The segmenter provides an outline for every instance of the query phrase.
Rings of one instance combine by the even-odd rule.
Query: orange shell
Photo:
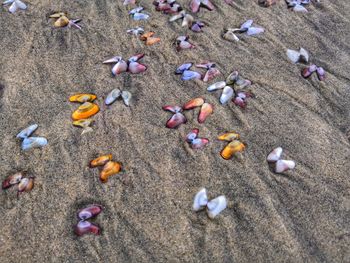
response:
[[[154,32],[146,32],[148,33],[144,33],[144,34],[140,36],[140,39],[144,41],[151,37],[156,33]]]
[[[54,22],[54,26],[57,27],[64,27],[68,25],[69,24],[69,20],[66,16],[62,16],[60,17]]]
[[[102,183],[106,183],[108,181],[108,177],[109,177],[120,172],[121,168],[121,164],[117,162],[110,161],[108,162],[107,162],[103,168],[103,169],[100,173],[100,179]]]
[[[227,145],[225,147],[221,152],[221,156],[226,160],[230,159],[235,153],[244,151],[245,147],[245,145],[241,142],[237,140],[234,140]]]
[[[73,112],[72,117],[73,120],[77,120],[89,118],[91,116],[95,115],[99,110],[99,106],[93,103],[89,102],[86,102],[79,106],[78,109]]]
[[[104,155],[99,157],[95,159],[90,162],[89,166],[92,168],[99,166],[102,166],[106,164],[107,162],[112,160],[112,154],[107,154],[109,155]]]
[[[230,142],[232,141],[240,138],[240,135],[237,133],[233,131],[229,132],[228,132],[219,136],[218,137],[219,140],[226,141],[230,141]]]
[[[146,45],[152,45],[156,43],[160,42],[160,38],[155,38],[151,37],[153,38],[148,38],[146,41]]]
[[[88,101],[90,102],[94,101],[97,97],[95,94],[89,94],[81,93],[83,94],[78,94],[72,95],[69,99],[70,102],[78,102],[83,103]]]
[[[204,99],[199,97],[200,98],[196,98],[192,99],[186,103],[184,104],[183,109],[187,110],[192,109],[196,107],[202,106],[204,103]]]

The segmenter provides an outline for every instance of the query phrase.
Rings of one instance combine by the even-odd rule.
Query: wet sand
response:
[[[179,23],[168,23],[169,16],[156,12],[150,1],[138,1],[152,17],[146,22],[130,20],[126,12],[132,7],[124,7],[121,0],[71,1],[45,1],[31,0],[27,11],[10,14],[2,7],[0,13],[0,132],[1,180],[12,173],[23,169],[36,177],[35,188],[17,199],[15,189],[0,192],[0,262],[9,262],[350,262],[350,184],[349,179],[350,159],[350,100],[349,83],[350,61],[350,5],[347,0],[330,1],[324,0],[322,5],[308,7],[310,12],[305,14],[290,12],[283,0],[271,8],[262,8],[254,1],[235,0],[232,8],[220,0],[214,0],[216,11],[201,10],[198,17],[209,24],[202,33],[196,34],[181,27]],[[207,93],[207,84],[200,81],[183,81],[173,72],[183,62],[200,62],[204,60],[215,61],[223,75],[210,83],[222,80],[234,69],[253,82],[251,90],[257,97],[250,100],[246,111],[230,103],[226,107],[218,104],[219,93]],[[189,122],[175,131],[164,127],[170,114],[160,108],[166,104],[182,104],[199,95],[215,106],[213,115],[203,124],[196,122],[198,111],[186,113]],[[80,136],[81,129],[71,126],[71,114],[78,105],[68,102],[69,95],[81,92],[96,93],[101,110],[94,118],[93,132]],[[100,236],[87,235],[78,239],[72,231],[78,209],[89,203],[99,203],[105,208],[95,221],[104,229]],[[224,193],[230,202],[229,207],[215,220],[209,220],[205,213],[191,212],[193,196],[202,187],[207,187],[210,199]],[[327,70],[326,82],[319,82],[315,75],[306,81],[299,75],[303,65],[293,65],[285,56],[286,48],[296,49],[301,46],[308,50],[312,61]],[[126,58],[140,52],[145,53],[143,61],[149,68],[145,73],[137,75],[124,74],[112,78],[111,67],[100,62],[118,54]],[[225,144],[216,140],[217,135],[229,130],[238,131],[248,146],[242,158],[225,161],[218,155]],[[123,163],[124,171],[104,184],[99,183],[98,169],[88,169],[88,161],[107,152],[113,154],[115,160]],[[263,36],[244,38],[238,43],[225,42],[220,36],[224,27],[237,27],[249,17],[266,30]],[[15,134],[33,122],[40,125],[35,135],[47,137],[50,145],[23,153]],[[285,157],[296,161],[297,168],[283,175],[270,172],[265,156],[277,145],[285,149]],[[53,29],[48,14],[65,10],[74,18],[82,18],[83,30]],[[155,31],[161,39],[161,43],[148,47],[135,37],[126,34],[126,30],[137,25]],[[129,109],[120,100],[107,108],[102,100],[114,87],[129,90],[134,96]],[[184,136],[194,127],[200,128],[200,135],[210,139],[210,144],[202,150],[194,151],[184,142]],[[176,37],[187,33],[198,48],[177,53],[173,44]],[[189,1],[177,1],[187,8]]]

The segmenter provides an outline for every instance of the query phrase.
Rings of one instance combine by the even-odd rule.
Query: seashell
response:
[[[104,165],[108,162],[112,160],[112,155],[110,154],[106,155],[104,155],[97,158],[96,158],[90,162],[89,167],[92,168],[99,166],[103,166]]]
[[[132,94],[128,91],[122,91],[121,95],[124,103],[126,106],[130,106],[130,101],[132,97]]]
[[[177,51],[179,51],[183,49],[190,49],[196,47],[193,44],[188,41],[189,39],[189,37],[187,36],[181,36],[176,39]]]
[[[156,43],[160,42],[160,38],[151,37],[153,38],[148,38],[146,41],[146,45],[152,45]]]
[[[78,94],[71,96],[69,99],[70,102],[78,102],[82,103],[90,101],[89,102],[95,101],[94,100],[98,97],[94,94]]]
[[[237,140],[233,140],[228,145],[227,144],[221,152],[221,155],[223,159],[227,160],[232,158],[235,153],[244,151],[245,147],[245,145],[241,142]]]
[[[256,27],[251,27],[246,31],[248,32],[246,32],[248,36],[251,36],[260,34],[264,32],[264,28]]]
[[[28,150],[32,148],[37,148],[45,146],[48,143],[46,138],[42,137],[28,137],[23,140],[21,147],[24,151]]]
[[[197,212],[203,209],[207,206],[208,202],[207,192],[205,188],[203,188],[195,195],[193,205],[193,210]]]
[[[201,3],[201,1],[199,0],[191,0],[190,5],[191,10],[193,13],[197,13],[199,10]]]
[[[141,6],[140,6],[138,7],[137,7],[129,11],[129,14],[133,15],[134,14],[139,13],[143,10],[145,9]]]
[[[278,0],[259,0],[258,3],[260,5],[264,7],[269,7],[276,4]]]
[[[201,109],[198,116],[198,121],[199,123],[203,123],[207,118],[207,117],[213,113],[213,107],[212,105],[208,103],[204,103],[201,107]]]
[[[148,14],[142,13],[135,13],[133,16],[133,18],[135,21],[146,20],[150,17]]]
[[[21,1],[19,0],[8,0],[4,2],[3,5],[7,5],[11,4],[9,8],[9,12],[12,13],[14,13],[18,10],[16,9],[20,9],[25,10],[27,7],[27,5]]]
[[[194,18],[192,18],[194,17],[188,14],[186,14],[183,18],[183,20],[181,26],[184,27],[188,27],[188,28],[192,26]]]
[[[313,72],[317,71],[317,66],[314,64],[310,66],[303,69],[302,72],[302,76],[305,78],[307,78],[311,76]]]
[[[196,99],[191,99],[191,100],[184,104],[183,109],[186,110],[194,109],[194,108],[202,106],[204,103],[204,99],[202,98],[194,98]]]
[[[246,107],[247,103],[247,98],[249,98],[253,97],[253,94],[249,92],[242,91],[238,91],[235,98],[233,100],[234,104],[238,105],[239,106],[243,109]]]
[[[112,58],[104,61],[102,62],[103,64],[116,63],[120,61],[121,59],[122,61],[122,57],[118,56],[116,56]]]
[[[186,139],[187,142],[191,142],[195,139],[197,138],[199,131],[199,129],[195,128],[197,129],[193,129],[190,133],[187,134]]]
[[[203,27],[204,27],[204,23],[200,21],[196,21],[196,22],[192,24],[191,29],[192,31],[197,33],[201,32]]]
[[[250,19],[246,21],[241,25],[240,30],[241,33],[245,32],[252,26],[253,22],[254,21]]]
[[[145,41],[146,40],[151,37],[155,34],[155,32],[151,32],[153,31],[145,33],[141,36],[140,35],[140,39]]]
[[[114,76],[122,73],[127,71],[128,69],[128,65],[125,61],[121,59],[122,60],[120,60],[113,66],[111,71]]]
[[[278,173],[282,173],[286,171],[291,170],[295,168],[295,162],[291,160],[277,160],[275,168],[275,172]]]
[[[136,0],[124,0],[123,5],[134,4],[136,4]]]
[[[174,106],[166,105],[167,106],[163,106],[162,109],[168,111],[175,113],[177,113],[182,112],[182,108],[178,106]]]
[[[109,161],[104,166],[101,172],[100,173],[100,179],[102,183],[106,183],[107,182],[109,177],[116,174],[120,172],[121,168],[121,164],[117,162]]]
[[[147,70],[147,67],[144,65],[137,62],[131,62],[129,63],[129,67],[128,69],[130,73],[135,74],[141,73]]]
[[[232,42],[239,41],[239,39],[236,34],[233,34],[235,33],[231,30],[227,30],[222,36],[225,40],[232,41]]]
[[[207,203],[207,211],[209,218],[213,219],[214,218],[222,212],[227,206],[227,201],[225,197],[225,196],[222,195],[212,200]]]
[[[144,57],[144,54],[140,53],[141,54],[137,54],[133,56],[128,59],[129,62],[136,62]]]
[[[325,79],[326,78],[324,69],[321,67],[317,67],[317,70],[316,70],[318,78],[320,81],[324,81]]]
[[[75,120],[86,119],[94,115],[98,112],[99,112],[99,106],[96,104],[90,102],[86,102],[79,106],[77,110],[74,111],[72,115],[72,119]]]
[[[141,27],[136,27],[138,28],[134,28],[127,30],[127,33],[131,34],[136,35],[142,34],[144,31],[145,30]]]
[[[298,12],[308,12],[308,10],[300,4],[298,4],[293,7],[293,11]]]
[[[74,120],[72,124],[75,126],[83,128],[86,128],[90,126],[94,120],[89,118],[90,119],[82,119],[75,121]]]
[[[187,121],[186,117],[181,113],[179,112],[177,112],[167,121],[166,126],[167,128],[171,128],[172,129],[176,128],[182,124],[186,123]]]
[[[65,27],[69,24],[69,20],[66,16],[62,16],[58,18],[54,23],[54,27],[58,28],[61,27]]]
[[[209,91],[213,91],[215,90],[222,89],[226,86],[226,82],[224,81],[219,81],[221,82],[217,82],[211,85],[206,89]]]
[[[36,124],[34,124],[24,129],[19,133],[18,133],[16,137],[19,138],[24,139],[30,136],[38,127],[38,125]]]
[[[241,78],[243,77],[238,76],[235,83],[237,85],[242,89],[246,87],[251,85],[251,81],[246,79]]]
[[[18,172],[14,174],[7,177],[2,183],[2,189],[7,189],[14,185],[19,183],[23,177],[24,176],[24,172]]]
[[[226,82],[227,85],[232,85],[238,80],[239,76],[239,75],[238,71],[234,71],[227,77]]]
[[[210,81],[216,77],[217,76],[221,74],[219,70],[217,68],[213,67],[208,70],[207,71],[203,79],[204,82],[206,82]]]
[[[300,62],[304,63],[307,63],[309,59],[309,55],[307,51],[303,48],[300,48],[299,51],[289,49],[287,50],[287,54],[288,58],[294,63],[298,63]]]
[[[225,86],[222,93],[220,97],[220,103],[223,104],[227,103],[234,95],[235,93],[233,89],[229,86]]]
[[[186,12],[187,11],[183,10],[178,14],[174,15],[171,17],[170,17],[169,21],[172,22],[177,21],[175,20],[183,19],[185,17],[186,13]]]
[[[267,161],[270,162],[277,162],[281,157],[283,151],[282,147],[278,147],[274,149],[267,157]]]
[[[195,79],[201,79],[202,77],[203,76],[199,73],[195,71],[185,70],[182,75],[181,79],[185,81]]]
[[[81,220],[86,220],[96,216],[101,213],[102,210],[102,206],[101,205],[94,204],[87,206],[88,207],[82,209],[77,212],[77,217]]]
[[[177,74],[181,74],[185,71],[190,69],[191,68],[193,64],[191,63],[186,63],[184,64],[183,64],[176,69],[175,73]]]
[[[97,235],[101,234],[100,233],[100,229],[99,226],[91,223],[87,221],[81,221],[74,227],[74,231],[76,235],[81,236],[85,234],[91,233]]]
[[[232,131],[230,132],[229,132],[219,136],[218,139],[222,141],[228,141],[230,142],[234,140],[238,140],[240,137],[241,136],[237,133],[233,131]]]
[[[28,192],[32,190],[34,186],[34,177],[29,177],[31,178],[22,178],[18,185],[18,192]]]
[[[59,13],[55,13],[49,16],[51,18],[59,18],[63,16],[67,16],[67,14],[63,12],[57,12]]]
[[[118,89],[113,89],[107,96],[105,100],[105,104],[108,105],[113,104],[111,103],[115,102],[115,100],[121,96],[121,91]]]
[[[186,140],[189,144],[190,143],[192,149],[198,149],[203,148],[207,143],[208,145],[209,141],[207,138],[197,138],[199,131],[198,129],[193,129],[188,135],[187,133]]]

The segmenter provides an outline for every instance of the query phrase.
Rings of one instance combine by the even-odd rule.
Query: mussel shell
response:
[[[100,173],[100,179],[102,183],[106,183],[107,182],[109,177],[116,174],[120,172],[121,168],[121,164],[117,162],[110,161],[108,162],[107,162],[103,168],[103,169]]]
[[[95,94],[81,93],[83,94],[78,94],[72,95],[69,99],[70,102],[80,102],[78,103],[90,102],[94,101],[97,97]]]
[[[86,102],[79,106],[77,110],[73,112],[72,117],[73,121],[74,120],[86,119],[94,115],[98,112],[99,112],[99,106],[96,104],[90,102]]]
[[[90,165],[89,163],[90,168],[93,168],[98,166],[102,166],[106,164],[107,162],[112,160],[112,154],[107,154],[109,155],[104,155],[97,158],[96,158],[90,162]]]

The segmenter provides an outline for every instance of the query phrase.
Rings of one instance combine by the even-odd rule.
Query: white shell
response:
[[[290,60],[294,63],[297,63],[298,62],[300,58],[300,54],[299,52],[294,50],[288,49],[287,51],[287,55]]]
[[[129,104],[132,97],[132,94],[128,91],[122,91],[121,95],[125,105],[127,106],[131,105]]]
[[[227,103],[233,96],[234,95],[234,91],[231,87],[227,86],[225,86],[221,95],[220,99],[220,103],[223,104]]]
[[[247,31],[247,35],[251,36],[254,35],[260,34],[264,32],[265,31],[264,28],[254,27],[250,27]]]
[[[121,92],[119,89],[113,89],[107,96],[105,100],[105,104],[108,105],[112,104],[119,96],[120,98]]]
[[[207,203],[207,210],[209,218],[213,219],[214,218],[222,212],[227,206],[227,201],[225,197],[225,196],[222,195],[214,199]]]
[[[42,147],[46,145],[48,143],[46,138],[42,137],[29,137],[24,139],[21,146],[23,151],[33,148]]]
[[[300,55],[300,56],[299,60],[303,60],[304,62],[308,62],[309,60],[309,55],[307,51],[303,48],[301,47],[299,51]]]
[[[299,4],[298,4],[293,7],[293,11],[298,12],[308,12],[308,10],[306,8]]]
[[[267,157],[267,161],[270,162],[277,162],[281,157],[283,151],[282,147],[278,147],[274,149]]]
[[[193,210],[195,211],[199,211],[203,209],[204,209],[208,202],[208,200],[207,193],[205,188],[202,188],[195,196],[193,204]]]
[[[24,129],[19,133],[18,133],[16,137],[19,138],[24,139],[30,136],[38,127],[38,125],[36,124],[34,124]]]
[[[224,81],[219,81],[221,82],[217,82],[211,85],[206,89],[209,91],[213,91],[215,90],[222,89],[226,86],[226,82]]]
[[[294,169],[295,167],[295,162],[291,160],[279,160],[276,162],[275,171],[277,173],[282,173],[288,170]]]

